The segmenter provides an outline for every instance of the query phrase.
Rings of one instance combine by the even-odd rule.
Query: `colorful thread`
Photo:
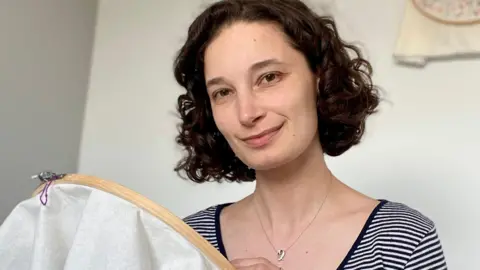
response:
[[[51,184],[54,181],[52,180],[46,182],[41,194],[40,195],[40,199],[41,203],[45,206],[47,204],[48,200],[48,189]]]

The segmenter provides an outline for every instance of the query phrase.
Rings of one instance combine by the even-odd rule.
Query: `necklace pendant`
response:
[[[285,250],[280,249],[280,250],[277,251],[277,260],[279,261],[283,261],[284,258],[286,254]]]

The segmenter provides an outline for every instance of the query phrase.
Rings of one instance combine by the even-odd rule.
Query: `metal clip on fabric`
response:
[[[32,179],[37,179],[44,183],[45,183],[44,187],[41,194],[40,195],[40,201],[44,206],[47,204],[48,200],[48,189],[53,181],[58,180],[63,178],[66,174],[57,174],[50,171],[46,171],[42,172],[37,175],[32,176]]]

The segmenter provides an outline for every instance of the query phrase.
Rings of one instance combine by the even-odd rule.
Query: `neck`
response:
[[[326,165],[319,143],[317,146],[311,147],[301,156],[288,164],[270,171],[257,171],[257,176],[256,187],[253,196],[253,203],[266,230],[272,231],[270,234],[287,235],[305,227],[307,223],[311,222],[324,202],[325,198],[334,178]]]

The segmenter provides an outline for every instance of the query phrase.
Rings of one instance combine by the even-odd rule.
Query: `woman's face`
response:
[[[251,168],[258,170],[268,170],[285,164],[297,158],[318,138],[317,128],[316,91],[317,79],[310,69],[304,56],[288,43],[287,38],[279,28],[272,24],[262,23],[242,23],[238,22],[224,28],[214,40],[210,43],[205,52],[205,79],[215,122],[219,130],[223,135],[238,158]]]

